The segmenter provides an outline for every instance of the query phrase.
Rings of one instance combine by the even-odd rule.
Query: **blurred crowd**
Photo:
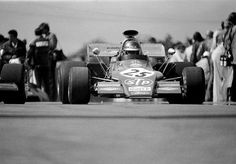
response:
[[[236,101],[236,12],[231,12],[225,20],[219,23],[219,28],[216,30],[208,30],[203,38],[201,33],[197,31],[193,34],[192,38],[188,40],[188,45],[184,44],[181,42],[177,42],[174,47],[168,50],[169,62],[183,62],[185,61],[190,62],[203,69],[204,70],[206,91],[205,100],[208,101],[212,101],[216,103],[220,102],[231,101]]]

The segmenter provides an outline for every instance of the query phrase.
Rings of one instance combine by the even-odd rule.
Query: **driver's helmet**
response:
[[[123,48],[124,51],[126,55],[132,54],[136,55],[140,55],[141,53],[141,49],[140,45],[137,41],[133,40],[129,40],[125,42]]]

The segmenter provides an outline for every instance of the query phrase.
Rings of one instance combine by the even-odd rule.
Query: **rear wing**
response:
[[[98,44],[88,44],[87,47],[87,55],[90,56],[94,56],[93,51],[95,48],[99,49],[100,53],[99,56],[104,57],[112,57],[116,55],[119,51],[121,47],[121,45],[117,44],[102,44],[96,43]],[[143,50],[144,55],[146,55],[150,57],[165,57],[165,50],[163,45],[161,44],[141,44],[142,52]]]
[[[141,44],[142,50],[144,55],[146,55],[150,57],[165,57],[165,50],[163,45],[161,44]]]
[[[96,43],[98,44],[94,43],[96,44],[88,44],[87,47],[87,55],[90,56],[94,56],[93,51],[96,48],[98,48],[100,52],[99,56],[104,57],[112,57],[116,55],[117,55],[118,51],[119,53],[120,45],[116,44],[102,44]]]

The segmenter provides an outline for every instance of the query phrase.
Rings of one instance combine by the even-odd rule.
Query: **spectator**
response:
[[[2,45],[3,52],[2,53],[2,54],[6,54],[11,55],[11,59],[15,59],[18,58],[22,64],[24,62],[26,55],[26,47],[24,43],[19,39],[18,40],[18,35],[17,31],[13,29],[8,32],[9,36],[9,40]]]
[[[200,33],[199,32],[195,32],[193,36],[193,42],[192,53],[190,58],[190,62],[192,62],[193,64],[197,64],[196,63],[199,59],[197,57],[197,52],[201,42],[204,40]]]
[[[213,35],[212,44],[210,51],[209,61],[210,75],[209,80],[207,86],[205,100],[208,101],[212,101],[213,99],[213,85],[214,75],[214,70],[212,56],[213,51],[221,44],[223,40],[224,30],[224,21],[222,21],[221,24],[221,28],[215,31],[214,31]],[[214,53],[213,58],[215,58],[215,55],[217,51],[220,51],[220,48],[217,48],[219,49],[215,52]],[[214,96],[215,97],[214,101],[216,102],[216,95]],[[215,94],[216,94],[216,91],[217,90],[214,90]],[[219,67],[220,66],[216,67],[219,68]],[[218,71],[219,72],[215,72],[216,73],[220,72]],[[215,65],[217,64],[216,62]],[[216,61],[215,59],[214,61]],[[214,88],[216,89],[218,88]],[[218,89],[220,89],[219,87]]]
[[[236,101],[236,12],[231,12],[233,13],[230,13],[226,21],[227,22],[225,35],[224,40],[224,46],[227,52],[232,55],[232,63],[233,73],[233,77],[231,89],[231,99],[232,101]]]
[[[1,58],[1,57],[4,52],[4,50],[2,48],[3,44],[8,40],[1,34],[0,35],[0,73],[2,68],[2,67],[4,63]]]
[[[213,35],[213,31],[209,31],[211,30],[207,31],[206,35],[206,39],[200,43],[199,47],[197,51],[197,55],[196,53],[197,59],[196,66],[201,67],[204,71],[205,79],[206,89],[207,87],[210,76],[210,52],[212,45]]]
[[[3,44],[7,41],[9,40],[7,39],[1,34],[0,35],[0,48],[1,48]]]
[[[221,28],[215,31],[214,31],[213,35],[212,46],[210,52],[212,53],[215,48],[222,42],[223,42],[223,38],[225,30],[225,23],[223,20],[221,23]]]
[[[35,72],[37,84],[39,88],[44,89],[48,96],[50,101],[52,100],[53,96],[53,80],[51,68],[51,57],[49,53],[50,52],[49,41],[47,38],[43,37],[42,29],[38,28],[35,30],[35,34],[37,38],[30,44],[30,49],[29,49],[27,57],[28,57],[28,64],[35,69]]]
[[[204,52],[206,51],[210,52],[212,46],[213,40],[213,31],[209,30],[210,31],[207,31],[206,35],[206,39],[202,42],[201,43],[199,46],[198,50],[197,51],[197,59],[200,60],[203,55]]]
[[[214,34],[214,41],[216,48],[212,48],[212,54],[211,56],[213,68],[213,102],[217,103],[218,102],[223,102],[227,100],[227,91],[230,86],[231,88],[232,78],[233,76],[232,67],[226,66],[228,67],[224,67],[220,65],[220,57],[225,54],[225,49],[223,43],[223,35],[225,34],[225,30],[223,29],[219,30],[217,30]],[[210,85],[207,86],[210,87]]]
[[[173,55],[173,53],[174,55],[176,51],[172,48],[169,48],[167,52],[167,56],[166,57],[168,61]]]
[[[205,83],[207,89],[207,85],[210,77],[210,68],[209,59],[210,53],[207,51],[205,51],[201,58],[196,64],[197,67],[201,67],[203,69],[205,78]]]
[[[170,62],[184,62],[185,58],[185,52],[184,54],[185,48],[185,47],[183,43],[180,42],[176,44],[175,48],[175,52],[171,57],[169,61]]]
[[[22,41],[17,38],[18,34],[16,30],[11,30],[7,33],[9,34],[9,38],[8,42],[3,36],[2,38],[0,54],[0,70],[1,70],[4,64],[9,63],[23,63],[25,59],[26,53],[26,48]]]
[[[184,53],[185,53],[186,57],[185,60],[188,62],[190,62],[190,60],[192,52],[193,43],[192,39],[187,39],[187,46]]]

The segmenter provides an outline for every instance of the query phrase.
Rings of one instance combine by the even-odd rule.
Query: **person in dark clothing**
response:
[[[38,37],[30,44],[30,49],[29,49],[27,57],[28,59],[28,65],[30,65],[35,71],[36,79],[38,87],[42,89],[46,92],[48,96],[50,101],[52,101],[53,97],[53,80],[51,68],[52,60],[52,58],[50,54],[49,41],[47,38],[43,37],[41,28],[40,30],[38,27],[35,31],[35,35]]]
[[[199,61],[199,59],[197,57],[197,52],[200,45],[203,40],[204,40],[200,33],[201,32],[195,32],[193,36],[193,44],[192,51],[190,59],[190,63],[191,61],[193,64],[197,64],[195,63]]]
[[[7,41],[9,40],[6,38],[1,34],[0,35],[0,48],[1,48],[3,44]]]
[[[24,63],[24,62],[26,55],[26,47],[24,43],[19,39],[18,38],[17,39],[18,35],[17,31],[13,29],[8,32],[9,36],[9,40],[4,43],[3,44],[1,47],[1,62],[0,66],[2,69],[3,64],[7,63],[12,59],[19,59],[20,63]],[[3,55],[7,55],[8,57],[4,59]]]
[[[53,57],[51,63],[51,69],[53,88],[53,92],[52,90],[53,93],[51,101],[56,101],[57,97],[57,93],[56,80],[56,73],[55,75],[56,69],[56,62],[57,62],[56,60],[55,53],[54,53],[56,49],[58,40],[57,39],[56,35],[50,31],[50,28],[48,23],[47,23],[44,22],[39,25],[39,29],[43,30],[42,31],[42,35],[49,40],[49,54]]]
[[[197,58],[199,61],[202,57],[205,51],[211,52],[210,51],[212,46],[213,40],[213,31],[209,30],[210,31],[207,31],[206,35],[206,39],[203,41],[201,43],[198,49],[197,54]]]
[[[50,51],[54,51],[56,49],[57,45],[57,38],[55,34],[51,32],[50,33],[50,28],[48,23],[42,23],[39,25],[39,29],[43,30],[42,31],[42,35],[49,40],[49,47]]]
[[[12,55],[12,59],[16,58],[20,58],[22,62],[25,60],[26,54],[26,47],[24,43],[19,39],[17,38],[18,36],[18,34],[16,30],[11,30],[8,32],[9,36],[9,40],[2,45],[2,47],[4,51],[4,53],[8,53]]]
[[[232,56],[232,60],[231,64],[233,69],[233,78],[231,88],[230,90],[231,94],[231,101],[236,101],[236,12],[231,12],[233,13],[230,13],[226,20],[227,24],[226,26],[226,30],[224,38],[224,45],[226,52],[229,52]]]

